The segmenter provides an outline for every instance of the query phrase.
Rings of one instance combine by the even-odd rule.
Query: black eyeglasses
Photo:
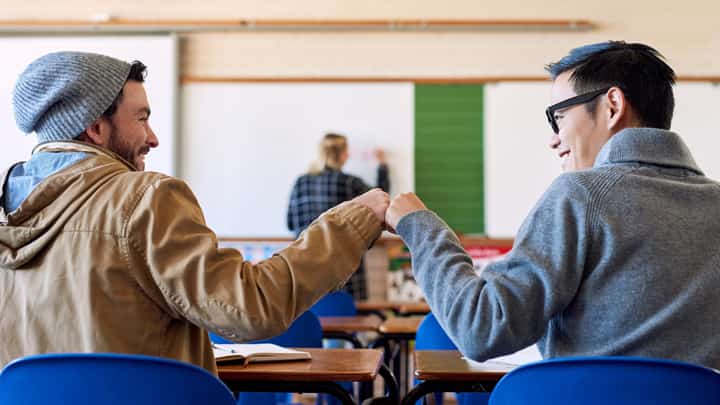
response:
[[[586,103],[607,92],[612,86],[575,96],[550,106],[545,111],[546,117],[551,127],[555,134],[559,134],[559,129],[555,117],[555,112],[569,107]]]

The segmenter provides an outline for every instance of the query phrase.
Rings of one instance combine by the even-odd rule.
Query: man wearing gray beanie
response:
[[[389,199],[382,190],[373,190],[326,212],[292,244],[269,259],[252,265],[235,249],[219,249],[215,234],[206,226],[202,212],[191,190],[183,181],[159,173],[143,172],[145,155],[160,144],[149,124],[150,109],[144,88],[145,66],[139,62],[129,63],[103,55],[77,52],[56,52],[38,58],[19,76],[13,96],[16,122],[25,133],[36,132],[39,142],[28,161],[16,163],[0,174],[0,286],[0,368],[17,357],[48,352],[111,352],[143,354],[179,359],[217,372],[207,330],[232,340],[245,341],[271,337],[283,332],[292,321],[328,292],[342,286],[358,266],[363,254],[380,233]]]

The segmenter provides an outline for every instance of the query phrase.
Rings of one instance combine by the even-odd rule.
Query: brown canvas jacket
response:
[[[109,151],[79,142],[56,142],[40,145],[42,151],[82,151],[91,155],[42,181],[13,213],[0,212],[0,367],[21,356],[51,352],[111,352],[145,354],[182,360],[217,372],[206,329],[240,342],[269,337],[282,333],[292,321],[326,293],[341,286],[358,266],[364,252],[381,231],[381,225],[370,209],[348,201],[324,214],[291,245],[268,260],[252,265],[236,250],[218,248],[216,235],[206,226],[202,212],[190,188],[181,180],[158,173],[135,171],[131,165]],[[1,175],[0,202],[9,170]]]

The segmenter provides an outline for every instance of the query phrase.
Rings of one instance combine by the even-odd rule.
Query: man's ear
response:
[[[605,101],[607,102],[607,121],[608,129],[616,132],[627,126],[627,122],[629,118],[629,107],[623,91],[618,87],[611,87],[608,91],[605,97]]]
[[[96,120],[86,128],[84,132],[81,137],[84,141],[100,146],[107,147],[111,132],[111,126],[107,118],[101,117]]]

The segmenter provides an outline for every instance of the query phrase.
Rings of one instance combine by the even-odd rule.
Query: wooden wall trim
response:
[[[45,31],[70,30],[75,31],[105,31],[137,29],[142,31],[157,30],[190,32],[197,31],[247,31],[251,32],[264,31],[394,31],[403,32],[407,31],[420,32],[445,31],[484,31],[488,30],[511,31],[543,30],[560,31],[585,31],[595,28],[595,24],[587,20],[497,19],[475,19],[459,20],[437,19],[354,20],[334,19],[264,19],[210,20],[153,20],[113,18],[111,14],[100,15],[91,20],[0,20],[0,32]]]
[[[545,82],[550,80],[547,76],[510,76],[488,77],[249,77],[218,77],[185,75],[180,78],[181,84],[212,83],[373,83],[396,82],[408,82],[420,84],[484,84],[502,82]],[[720,76],[678,76],[677,80],[683,82],[705,82],[720,83]]]

